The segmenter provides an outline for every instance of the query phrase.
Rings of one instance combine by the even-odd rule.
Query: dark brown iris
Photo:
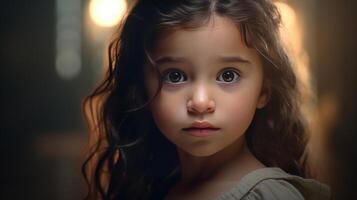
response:
[[[234,73],[230,71],[227,71],[223,73],[222,76],[223,80],[227,82],[230,82],[234,80]]]

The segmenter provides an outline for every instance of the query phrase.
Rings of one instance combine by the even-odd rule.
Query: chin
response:
[[[184,151],[188,154],[189,154],[196,157],[207,157],[213,155],[219,151],[221,149],[213,148],[204,148],[200,147],[202,148],[186,149],[181,149]]]

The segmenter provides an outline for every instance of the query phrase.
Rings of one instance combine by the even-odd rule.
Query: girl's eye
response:
[[[163,80],[163,81],[167,83],[176,84],[187,80],[187,79],[183,72],[179,70],[169,70],[168,72],[164,73]]]
[[[240,78],[240,77],[239,73],[234,70],[233,70],[229,69],[231,70],[226,70],[221,73],[217,78],[217,81],[224,82],[237,82]]]

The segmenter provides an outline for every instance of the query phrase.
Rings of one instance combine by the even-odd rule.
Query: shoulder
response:
[[[273,179],[268,179],[261,181],[242,197],[242,199],[253,200],[273,199],[278,200],[303,200],[305,199],[301,192],[295,187],[290,183],[285,180]]]
[[[316,181],[311,179],[306,179],[296,176],[291,175],[286,173],[282,170],[278,168],[263,168],[252,172],[243,177],[238,185],[226,193],[222,194],[217,200],[232,200],[236,199],[249,200],[263,200],[267,199],[286,200],[300,200],[319,199],[323,200],[325,199],[329,199],[329,190],[327,186]]]

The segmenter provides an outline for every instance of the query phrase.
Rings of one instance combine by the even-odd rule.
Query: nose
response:
[[[210,91],[210,88],[204,85],[200,85],[193,88],[191,98],[188,99],[187,105],[187,109],[189,113],[199,114],[210,113],[214,112],[215,110],[215,102],[213,98],[211,96],[212,91]]]

